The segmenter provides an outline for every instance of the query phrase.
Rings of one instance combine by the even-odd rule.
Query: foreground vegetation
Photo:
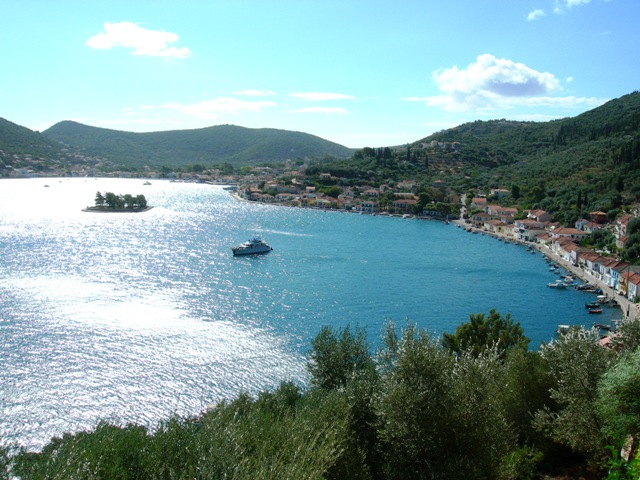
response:
[[[152,431],[137,425],[98,424],[94,429],[54,439],[39,453],[5,450],[0,457],[0,479],[13,475],[27,479],[74,478],[97,479],[529,479],[551,474],[565,478],[639,478],[637,460],[619,456],[624,444],[635,452],[640,426],[640,322],[634,321],[623,324],[614,350],[596,345],[597,333],[576,328],[535,352],[527,350],[528,340],[518,324],[494,311],[471,316],[471,321],[441,340],[410,324],[399,330],[391,323],[382,334],[382,347],[372,355],[364,329],[323,329],[312,342],[309,357],[310,386],[306,389],[288,382],[253,398],[243,393],[231,402],[222,402],[196,418],[169,418]]]

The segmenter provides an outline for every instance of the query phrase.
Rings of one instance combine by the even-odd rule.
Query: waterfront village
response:
[[[437,179],[431,186],[434,196],[443,201],[429,203],[419,210],[419,197],[415,192],[420,185],[409,179],[391,185],[369,186],[342,186],[337,189],[338,195],[332,196],[318,192],[315,186],[300,184],[293,179],[286,182],[261,175],[250,177],[228,179],[235,184],[236,195],[243,200],[272,204],[319,209],[327,209],[364,214],[396,216],[426,220],[438,220],[454,223],[472,233],[482,233],[494,236],[503,241],[523,243],[537,249],[552,261],[556,262],[587,283],[601,287],[613,302],[619,304],[625,316],[634,318],[640,316],[640,266],[623,261],[614,251],[589,249],[581,244],[595,230],[606,230],[615,237],[616,248],[621,252],[628,237],[627,229],[630,221],[640,215],[640,204],[610,222],[606,212],[595,211],[570,226],[555,222],[551,213],[541,210],[527,210],[520,212],[516,207],[505,207],[500,204],[511,195],[510,190],[498,188],[485,192],[477,192],[475,197],[468,199],[449,190],[445,181]],[[324,172],[319,178],[327,183],[339,185],[344,183]]]
[[[430,186],[432,201],[423,205],[417,192],[425,187],[410,179],[373,185],[352,185],[346,179],[334,178],[330,173],[320,173],[319,178],[320,184],[333,186],[331,194],[324,193],[305,177],[305,164],[286,161],[279,167],[258,166],[242,168],[242,174],[227,174],[215,169],[198,172],[155,172],[149,169],[140,173],[121,172],[115,171],[108,174],[81,170],[66,173],[72,176],[102,176],[124,178],[138,177],[226,185],[238,199],[247,201],[286,206],[340,211],[371,215],[394,216],[424,220],[439,220],[454,223],[472,233],[482,233],[494,236],[502,240],[526,244],[536,248],[586,282],[603,287],[621,307],[625,316],[640,317],[640,266],[623,261],[614,251],[588,249],[580,243],[595,230],[606,230],[615,236],[616,249],[621,252],[628,237],[627,228],[630,220],[640,216],[640,204],[611,221],[605,212],[595,211],[571,225],[563,225],[555,221],[551,213],[541,210],[520,210],[514,207],[502,206],[511,194],[510,189],[498,188],[485,192],[476,191],[472,198],[454,193],[444,180],[436,180]],[[15,170],[5,177],[14,178],[44,176],[42,172]]]

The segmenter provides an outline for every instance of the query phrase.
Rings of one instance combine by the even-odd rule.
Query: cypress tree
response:
[[[580,190],[579,189],[576,203],[576,207],[579,212],[582,208],[582,191]]]

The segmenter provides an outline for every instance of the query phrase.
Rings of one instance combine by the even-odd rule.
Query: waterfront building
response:
[[[514,236],[517,240],[530,242],[535,240],[538,236],[542,235],[546,232],[544,224],[538,221],[530,219],[522,219],[520,220],[515,220],[514,225]]]

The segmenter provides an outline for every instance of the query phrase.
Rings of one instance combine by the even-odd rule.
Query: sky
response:
[[[543,121],[574,116],[640,88],[640,0],[631,0],[109,0],[0,0],[0,117],[38,132],[66,119],[93,126],[133,132],[180,130],[230,124],[251,128],[273,128],[305,132],[352,148],[404,145],[421,139],[433,133],[471,121],[497,119]]]

